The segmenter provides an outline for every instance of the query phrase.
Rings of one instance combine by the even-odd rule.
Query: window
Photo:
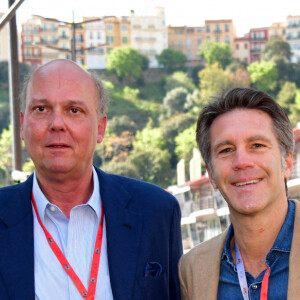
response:
[[[56,36],[52,36],[51,40],[54,45],[57,41]]]
[[[229,44],[230,42],[230,38],[227,34],[227,36],[225,36],[225,43]]]
[[[183,34],[183,30],[181,29],[175,29],[175,35],[182,35]]]
[[[210,25],[206,25],[206,32],[210,32]]]
[[[210,36],[208,36],[207,35],[206,40],[211,40]]]
[[[191,38],[187,38],[187,48],[190,49],[191,47]]]
[[[113,29],[113,25],[111,24],[107,24],[107,31],[112,31]]]
[[[244,49],[248,49],[248,44],[246,42],[244,45]]]
[[[90,39],[93,39],[93,32],[90,32],[89,37],[90,35]]]
[[[128,31],[128,27],[127,24],[122,24],[121,29],[123,32],[127,32]]]
[[[220,43],[220,36],[216,36],[216,42],[219,43]]]
[[[97,39],[101,39],[101,33],[99,32],[97,32]]]
[[[35,25],[33,29],[34,33],[38,33],[38,27],[36,26]]]
[[[122,38],[122,42],[123,44],[127,44],[128,42],[128,37],[127,36],[123,36]]]
[[[47,31],[47,24],[45,22],[43,25],[43,31]]]
[[[239,50],[239,44],[236,44],[236,50]]]
[[[30,29],[29,26],[25,26],[25,33],[30,33]]]
[[[114,37],[112,36],[107,36],[107,43],[113,43],[114,41]]]
[[[200,46],[202,42],[202,39],[200,37],[197,41],[197,45]]]
[[[47,36],[44,36],[43,39],[43,43],[46,43],[44,44],[48,43],[48,39]]]
[[[221,25],[217,24],[215,26],[215,31],[216,33],[220,33],[220,26]]]
[[[52,24],[51,28],[52,26],[52,32],[55,32],[56,30],[56,25],[54,24]]]
[[[183,45],[181,41],[179,41],[178,46],[179,49],[182,49],[183,47]]]
[[[229,25],[227,24],[225,24],[225,32],[229,32]]]
[[[197,29],[197,33],[202,33],[202,29]]]

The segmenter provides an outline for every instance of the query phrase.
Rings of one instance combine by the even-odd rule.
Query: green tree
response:
[[[167,117],[169,117],[173,115],[178,112],[182,112],[186,111],[189,107],[187,100],[188,91],[184,88],[182,87],[178,87],[168,92],[163,100],[163,107]]]
[[[110,128],[119,136],[125,131],[129,131],[133,133],[135,133],[137,128],[136,129],[136,124],[129,116],[125,115],[120,115],[122,116],[116,116],[112,118],[112,119],[108,121],[108,127]]]
[[[4,172],[5,176],[5,185],[7,185],[11,183],[10,178],[11,178],[12,166],[12,132],[11,127],[10,125],[8,129],[3,129],[3,130],[0,137],[0,169]]]
[[[139,178],[146,181],[156,184],[163,187],[169,184],[169,177],[171,169],[170,160],[171,156],[169,152],[165,148],[165,140],[162,133],[161,129],[157,128],[152,128],[152,125],[148,123],[148,125],[141,131],[137,131],[136,138],[133,144],[133,149],[130,156],[130,161],[137,167],[139,174]]]
[[[129,161],[117,161],[113,160],[106,164],[101,167],[103,171],[110,173],[133,178],[139,179],[139,173],[137,168],[134,164]]]
[[[175,152],[178,158],[179,159],[183,159],[187,162],[192,158],[193,150],[193,148],[197,147],[196,142],[195,135],[196,137],[196,124],[194,124],[194,125],[186,129],[178,134],[175,138]]]
[[[224,70],[232,61],[232,54],[230,46],[228,44],[212,43],[212,42],[208,40],[206,41],[200,45],[198,53],[199,56],[205,59],[208,65],[209,64],[219,63],[222,67]]]
[[[215,64],[206,66],[207,67],[199,72],[199,76],[200,82],[199,86],[200,88],[200,97],[198,105],[202,107],[208,103],[211,99],[215,95],[219,94],[228,88],[231,84],[231,80],[228,72],[219,67],[219,66],[216,62]]]
[[[194,84],[192,79],[188,77],[187,73],[180,71],[176,72],[174,72],[174,73],[168,76],[167,75],[165,86],[166,93],[167,92],[174,89],[174,88],[181,87],[185,88],[189,93],[193,92],[196,88]]]
[[[261,57],[263,61],[271,61],[276,62],[280,60],[282,60],[287,63],[289,63],[290,62],[291,52],[289,43],[286,42],[281,39],[273,39],[271,40],[265,44],[264,48],[261,53]]]
[[[255,62],[250,64],[247,68],[250,74],[251,80],[255,87],[260,90],[267,91],[271,91],[275,89],[276,87],[277,82],[276,81],[278,76],[277,69],[275,62],[267,61],[269,62],[263,61],[265,62]]]
[[[181,52],[169,48],[162,50],[161,54],[156,56],[157,59],[160,65],[165,69],[168,74],[172,73],[176,71],[185,71],[186,69],[186,65],[187,59],[186,55]]]
[[[125,77],[130,77],[135,79],[139,79],[143,70],[147,67],[146,59],[148,61],[146,57],[135,49],[130,47],[117,47],[112,50],[107,56],[106,62],[106,66],[107,70],[111,70],[115,71],[119,79],[121,80]]]

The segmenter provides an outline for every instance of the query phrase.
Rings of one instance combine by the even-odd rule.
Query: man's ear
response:
[[[97,143],[101,143],[103,140],[105,133],[105,131],[107,123],[107,117],[106,115],[102,115],[104,116],[99,117],[98,122],[98,132]]]
[[[23,112],[21,110],[20,114],[21,128],[20,132],[20,136],[21,140],[24,140],[23,128],[24,116]]]
[[[286,154],[285,161],[285,167],[284,174],[284,178],[287,179],[289,178],[292,172],[293,164],[293,153],[291,150],[290,152]]]
[[[212,185],[214,189],[218,189],[215,182],[214,177],[210,170],[211,169],[207,167],[209,166],[205,166],[209,177],[210,182]]]

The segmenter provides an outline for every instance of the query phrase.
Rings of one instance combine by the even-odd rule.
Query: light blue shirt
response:
[[[42,222],[54,239],[71,265],[87,290],[89,280],[92,260],[96,237],[101,215],[101,203],[99,182],[97,174],[93,167],[93,174],[94,190],[92,195],[87,203],[73,207],[70,213],[70,218],[68,219],[57,206],[50,203],[43,194],[38,184],[35,173],[33,183],[33,191],[40,217]],[[35,299],[44,300],[51,300],[55,299],[64,300],[80,300],[84,299],[79,293],[73,282],[64,270],[55,255],[52,251],[47,241],[43,230],[38,222],[35,212],[33,209],[34,221],[34,249]],[[108,300],[113,300],[108,267],[107,248],[105,217],[104,219],[102,246],[95,299]]]

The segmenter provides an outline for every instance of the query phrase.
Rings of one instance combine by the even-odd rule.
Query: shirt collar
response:
[[[94,167],[93,168],[93,185],[94,187],[93,192],[87,203],[85,204],[77,205],[80,206],[89,206],[94,210],[96,214],[98,219],[100,219],[101,213],[101,203],[100,188],[98,176],[96,171]],[[46,210],[47,207],[51,205],[50,203],[43,193],[40,188],[36,177],[36,173],[34,171],[33,182],[33,193],[36,203],[37,207],[42,223],[44,223],[44,218]]]
[[[295,208],[295,204],[292,201],[288,200],[288,210],[287,215],[279,233],[271,249],[271,250],[278,251],[290,252],[292,240],[294,225]],[[227,261],[231,264],[233,263],[233,259],[231,254],[231,250],[230,243],[232,238],[234,234],[234,230],[232,224],[231,224],[229,228],[225,242],[224,249],[222,255],[222,259],[227,259]]]

